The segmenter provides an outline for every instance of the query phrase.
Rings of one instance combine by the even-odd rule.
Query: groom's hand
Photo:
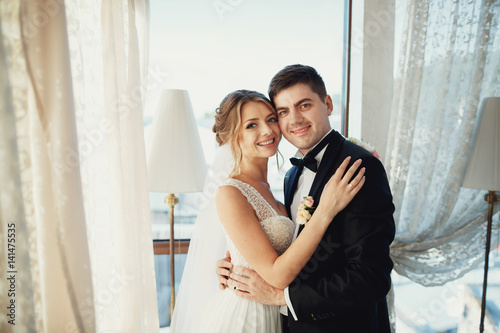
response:
[[[263,279],[261,278],[259,274],[252,270],[239,266],[234,269],[234,272],[230,274],[230,278],[227,282],[228,287],[234,291],[237,296],[255,301],[261,303],[271,305],[286,305],[286,303],[283,289],[276,288],[269,284]]]
[[[228,279],[230,275],[230,270],[234,267],[231,263],[231,259],[230,252],[226,250],[226,257],[216,262],[216,272],[219,282],[219,289],[224,290],[227,286]]]

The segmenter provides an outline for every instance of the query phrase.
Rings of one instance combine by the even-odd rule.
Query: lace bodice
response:
[[[289,218],[279,215],[276,211],[262,196],[255,188],[248,184],[235,179],[228,178],[222,186],[233,186],[239,189],[241,193],[245,196],[255,211],[260,223],[271,243],[273,247],[279,255],[283,254],[290,245],[292,241],[295,229],[295,225]],[[225,233],[233,265],[246,267],[252,269],[250,265],[244,258],[233,243],[226,232]]]

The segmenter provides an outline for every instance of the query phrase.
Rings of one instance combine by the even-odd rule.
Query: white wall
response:
[[[389,125],[393,86],[394,50],[394,33],[396,5],[394,0],[366,0],[362,3],[354,2],[351,50],[352,55],[351,82],[351,97],[349,123],[349,136],[360,138],[372,144],[384,161]]]

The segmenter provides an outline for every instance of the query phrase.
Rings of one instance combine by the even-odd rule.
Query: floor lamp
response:
[[[462,186],[465,187],[489,191],[484,198],[488,203],[488,219],[486,241],[484,273],[483,284],[481,309],[480,332],[484,332],[484,322],[486,306],[486,298],[487,282],[491,236],[493,209],[494,203],[500,199],[494,191],[500,191],[500,97],[490,97],[483,100],[479,110],[479,114],[476,123],[466,171]]]
[[[203,190],[203,185],[206,173],[206,165],[201,143],[188,92],[184,90],[167,89],[162,92],[153,123],[151,143],[148,158],[149,188],[151,192],[169,193],[164,202],[169,206],[170,216],[170,238],[169,242],[170,252],[171,314],[173,313],[175,302],[174,225],[174,206],[179,202],[174,193],[199,192]]]

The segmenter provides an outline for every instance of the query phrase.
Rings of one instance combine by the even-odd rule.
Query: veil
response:
[[[215,158],[209,169],[205,180],[203,193],[201,197],[200,208],[195,224],[180,285],[170,328],[172,333],[184,333],[195,332],[195,326],[198,321],[196,317],[202,314],[204,307],[208,301],[218,290],[218,281],[215,273],[216,261],[224,257],[227,249],[226,241],[216,208],[215,201],[215,193],[217,189],[229,175],[234,166],[234,160],[229,143],[218,148]]]

